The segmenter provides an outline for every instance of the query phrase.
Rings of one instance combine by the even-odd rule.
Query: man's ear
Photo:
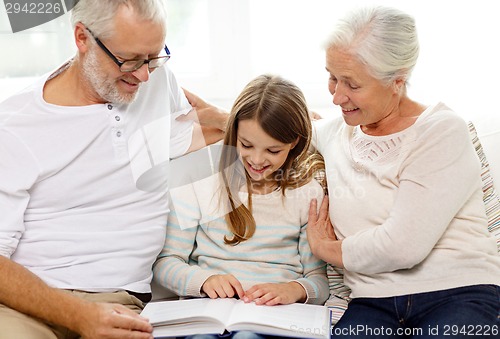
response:
[[[78,49],[80,53],[86,53],[89,48],[89,33],[85,26],[81,23],[80,22],[75,25],[74,34],[75,42]]]

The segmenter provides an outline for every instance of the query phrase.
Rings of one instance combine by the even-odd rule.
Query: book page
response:
[[[320,305],[299,304],[281,305],[272,306],[258,305],[254,303],[246,303],[238,300],[229,319],[227,329],[230,330],[252,330],[256,332],[280,335],[284,335],[290,337],[320,337],[328,338],[330,331],[330,317],[328,308]]]
[[[175,324],[197,323],[197,326],[203,326],[204,323],[212,323],[217,324],[218,328],[224,329],[224,322],[231,316],[234,299],[222,299],[196,298],[197,299],[177,300],[169,301],[149,302],[141,313],[141,315],[149,319],[154,326]]]

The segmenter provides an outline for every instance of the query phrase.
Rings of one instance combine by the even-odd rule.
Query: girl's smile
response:
[[[238,122],[237,147],[246,170],[253,183],[257,184],[262,187],[274,187],[276,184],[276,178],[272,175],[281,168],[287,159],[289,152],[295,145],[295,143],[286,144],[275,139],[265,132],[254,118],[249,120],[243,120]]]

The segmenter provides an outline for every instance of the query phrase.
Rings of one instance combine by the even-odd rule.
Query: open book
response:
[[[240,300],[227,298],[221,299],[198,298],[182,300],[153,302],[148,303],[141,314],[150,320],[154,328],[153,334],[156,338],[182,336],[208,333],[221,334],[225,331],[238,331],[245,330],[263,334],[302,338],[330,338],[330,312],[327,307],[318,305],[297,304],[269,306],[246,303]]]

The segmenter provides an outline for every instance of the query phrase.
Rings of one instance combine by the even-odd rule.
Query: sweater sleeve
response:
[[[201,225],[223,216],[225,212],[214,205],[214,196],[219,189],[219,175],[212,163],[218,163],[221,150],[219,146],[214,145],[172,160],[170,167],[171,173],[176,173],[169,183],[170,209],[168,217],[166,234],[164,246],[154,265],[154,278],[156,282],[181,296],[205,297],[200,288],[210,276],[219,273],[208,269],[202,268],[190,258],[195,248]]]
[[[394,204],[387,220],[378,226],[367,229],[345,238],[342,244],[343,260],[346,270],[360,273],[371,274],[411,268],[423,261],[431,252],[459,212],[478,189],[479,185],[479,163],[469,138],[467,127],[464,120],[443,112],[444,118],[427,122],[420,127],[414,140],[408,145],[407,154],[402,163],[399,179],[400,183]]]
[[[301,226],[299,242],[299,251],[301,263],[303,267],[303,277],[296,280],[299,284],[301,284],[306,291],[307,295],[306,303],[311,304],[318,304],[322,305],[329,298],[329,290],[328,281],[326,273],[326,264],[322,260],[318,259],[313,255],[308,243],[306,235],[306,231],[307,223]],[[316,198],[319,207],[324,196],[322,189],[319,184],[314,187],[318,186],[320,190],[317,190]]]
[[[201,297],[205,296],[201,291],[202,284],[214,273],[201,269],[198,265],[190,263],[190,256],[195,246],[196,237],[199,226],[187,227],[182,227],[174,210],[169,215],[164,246],[153,267],[154,277],[155,281],[180,296],[186,296]]]

